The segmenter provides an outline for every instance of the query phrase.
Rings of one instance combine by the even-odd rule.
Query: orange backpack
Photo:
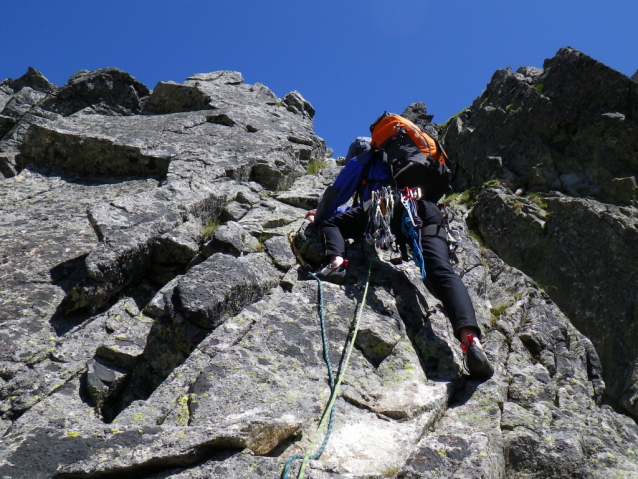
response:
[[[393,175],[398,187],[408,186],[412,188],[417,187],[421,188],[426,199],[436,202],[446,193],[450,190],[451,172],[447,165],[447,155],[437,140],[421,130],[412,122],[398,115],[385,112],[370,127],[373,149],[381,153],[384,161],[388,163],[392,168]]]

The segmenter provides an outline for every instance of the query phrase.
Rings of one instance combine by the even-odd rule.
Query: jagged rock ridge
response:
[[[160,82],[152,92],[125,73],[112,69],[76,73],[65,87],[57,88],[32,69],[23,78],[0,83],[2,115],[9,127],[0,141],[4,180],[0,180],[1,307],[0,408],[0,475],[10,477],[279,477],[287,456],[307,449],[329,392],[317,315],[317,285],[299,265],[286,236],[292,231],[297,248],[312,264],[322,260],[316,229],[303,222],[304,209],[312,207],[339,169],[312,128],[313,107],[296,91],[280,99],[262,85],[246,85],[236,71],[195,75],[181,84]],[[458,270],[469,290],[496,370],[495,378],[483,383],[466,379],[459,350],[439,301],[424,286],[412,264],[393,266],[384,259],[374,259],[371,292],[337,410],[334,432],[320,461],[311,461],[308,477],[545,477],[632,477],[638,467],[636,422],[607,406],[602,364],[591,340],[578,331],[541,288],[471,237],[464,221],[470,203],[459,198],[454,226],[464,239]],[[365,283],[367,260],[375,254],[355,246],[346,286],[323,285],[332,363],[337,365]],[[403,113],[434,132],[435,128],[423,104],[413,104]],[[6,108],[31,97],[29,111],[12,117]],[[324,161],[327,166],[314,176],[304,174],[309,161]]]

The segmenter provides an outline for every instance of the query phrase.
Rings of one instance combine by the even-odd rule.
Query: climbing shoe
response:
[[[347,264],[344,260],[344,264],[335,268],[331,268],[330,264],[328,264],[321,269],[314,273],[314,274],[318,279],[340,285],[344,283],[346,279],[346,266]]]
[[[471,377],[479,379],[488,379],[493,375],[494,371],[493,367],[490,363],[488,358],[482,347],[479,340],[472,334],[467,334],[468,345],[461,343],[461,344],[465,357],[465,365]]]

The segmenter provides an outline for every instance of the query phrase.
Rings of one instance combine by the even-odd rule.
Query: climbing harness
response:
[[[335,402],[337,398],[340,386],[347,370],[352,350],[355,343],[363,310],[365,305],[370,281],[372,265],[372,260],[370,260],[368,267],[367,277],[362,299],[355,317],[354,323],[347,348],[345,357],[342,364],[335,384],[329,357],[328,350],[328,345],[325,330],[323,307],[323,293],[321,280],[311,273],[309,274],[318,281],[319,289],[318,303],[322,336],[324,357],[328,370],[331,393],[330,399],[324,411],[312,441],[307,450],[305,455],[293,455],[287,460],[283,470],[281,478],[286,479],[292,462],[297,459],[302,459],[302,463],[296,479],[301,479],[305,476],[304,472],[307,465],[308,461],[318,459],[325,449],[333,427],[335,409]],[[324,428],[326,426],[326,431],[324,439],[319,449],[313,454],[312,452]],[[295,247],[290,234],[289,239]]]

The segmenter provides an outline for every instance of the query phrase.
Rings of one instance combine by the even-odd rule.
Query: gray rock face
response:
[[[321,169],[315,175],[305,175],[295,180],[291,187],[277,196],[278,200],[296,207],[308,210],[315,209],[326,187],[331,184],[333,180],[341,169],[337,164],[335,160],[331,159],[326,161],[326,167]]]
[[[222,82],[217,77],[203,75],[187,80],[184,85],[171,84],[170,88],[158,86],[149,99],[147,108],[172,115],[118,117],[99,115],[81,115],[37,128],[31,128],[22,148],[19,160],[21,168],[33,160],[60,168],[92,175],[154,175],[159,177],[186,178],[195,175],[211,179],[227,176],[240,181],[252,179],[273,190],[286,188],[304,171],[299,167],[312,158],[322,158],[325,153],[325,143],[313,134],[310,120],[280,107],[278,100],[266,87]],[[158,104],[175,89],[201,93],[209,102],[192,105],[178,95],[172,98],[173,104],[159,108]],[[205,110],[194,113],[174,113],[194,110]]]
[[[638,290],[638,255],[633,247],[638,241],[638,214],[634,208],[624,208],[603,204],[591,199],[572,198],[564,195],[546,195],[533,197],[534,201],[520,197],[503,187],[489,187],[480,194],[473,209],[472,218],[490,248],[510,264],[527,272],[545,286],[552,297],[580,330],[589,337],[600,354],[604,366],[604,379],[607,385],[607,395],[617,403],[621,401],[628,411],[638,418],[638,410],[633,399],[636,393],[635,363],[637,359],[638,331],[634,320],[637,301],[634,292]]]
[[[0,151],[17,153],[20,149],[24,137],[31,125],[46,125],[62,116],[79,115],[131,115],[140,113],[145,102],[148,98],[150,92],[145,86],[126,73],[114,68],[99,69],[91,72],[81,71],[72,76],[67,84],[59,88],[47,81],[41,73],[29,67],[28,72],[17,80],[5,80],[0,85],[0,106],[4,109],[0,110]],[[16,172],[10,170],[10,174],[2,173],[8,178]],[[15,171],[15,162],[11,166]],[[61,156],[67,154],[62,151]]]
[[[488,245],[510,264],[521,269],[544,285],[548,293],[581,331],[591,338],[601,357],[607,388],[605,400],[637,417],[635,368],[638,337],[634,323],[636,299],[638,260],[633,246],[638,238],[636,176],[638,172],[635,113],[638,106],[637,89],[630,79],[573,49],[563,48],[553,58],[546,61],[544,70],[524,67],[513,73],[508,69],[496,72],[486,90],[470,107],[447,124],[444,134],[446,147],[457,166],[457,187],[474,187],[477,201],[472,214],[473,224]],[[484,182],[497,179],[505,188],[484,188]],[[527,198],[512,194],[515,189],[531,195]]]
[[[151,94],[124,73],[109,69],[76,74],[65,88],[47,91],[40,75],[30,71],[17,91],[10,80],[0,83],[2,109],[18,120],[0,142],[2,171],[9,171],[0,187],[0,478],[108,477],[189,478],[227,477],[236,478],[280,477],[287,457],[310,449],[330,391],[319,323],[318,285],[297,262],[315,267],[324,260],[317,228],[302,219],[340,170],[312,129],[313,107],[296,91],[280,100],[263,85],[246,85],[238,72],[197,74],[182,84],[160,83]],[[321,459],[308,463],[307,478],[546,477],[631,477],[638,468],[638,425],[605,404],[617,378],[602,367],[609,358],[596,352],[599,343],[584,336],[533,281],[470,238],[464,219],[468,205],[459,200],[453,226],[464,240],[456,268],[470,294],[496,374],[487,382],[470,381],[464,371],[462,354],[441,304],[425,286],[413,263],[396,265],[357,246],[350,248],[348,278],[344,286],[321,285],[328,358],[338,370],[366,284],[368,260],[373,257],[369,291],[352,355],[343,379],[331,435]],[[549,217],[526,204],[519,227],[540,248],[543,230],[560,209],[595,201],[556,196]],[[597,218],[612,223],[617,246],[633,241],[631,208],[605,206]],[[624,377],[618,403],[634,404],[636,373]],[[431,122],[424,106],[416,104],[406,110],[416,121]],[[327,164],[315,175],[304,175],[310,160]],[[471,220],[488,225],[480,216],[485,199],[478,200]],[[580,306],[596,312],[602,303],[593,300]],[[19,112],[33,101],[39,115]],[[515,263],[525,242],[512,246]],[[578,223],[593,223],[589,209]]]
[[[460,189],[480,185],[491,179],[501,179],[513,190],[521,188],[527,191],[559,191],[577,197],[590,196],[608,203],[626,205],[636,204],[638,192],[630,179],[638,174],[638,160],[635,153],[638,146],[638,124],[635,119],[638,108],[638,90],[629,78],[574,49],[562,48],[553,59],[546,60],[543,71],[524,67],[513,73],[508,69],[496,71],[485,91],[471,106],[448,123],[443,136],[447,152],[456,162],[456,186]],[[630,183],[619,193],[618,179]]]

